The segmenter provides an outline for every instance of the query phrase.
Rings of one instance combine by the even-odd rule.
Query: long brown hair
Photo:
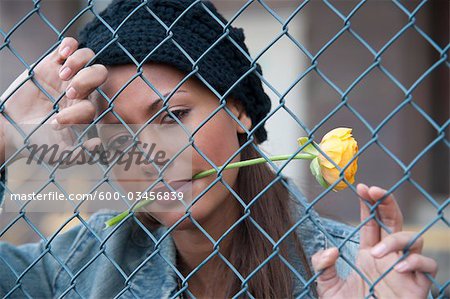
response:
[[[233,231],[229,249],[226,258],[245,279],[273,253],[273,246],[250,219],[246,217]],[[249,215],[276,243],[294,224],[294,220],[291,215],[292,200],[286,187],[278,181],[265,191],[251,206]],[[276,255],[252,276],[247,285],[247,291],[256,298],[293,298],[294,278],[290,269]],[[246,204],[250,202],[277,177],[268,164],[265,163],[241,168],[238,174],[236,192]],[[216,267],[213,286],[221,285],[221,289],[225,288],[227,298],[234,296],[242,289],[241,282],[225,263],[221,262]],[[308,280],[313,276],[300,240],[294,231],[279,246],[279,252],[287,261],[289,256],[288,249],[289,240],[295,246],[295,254],[299,257],[308,276],[303,279]],[[241,152],[241,161],[261,156],[250,143]],[[137,217],[148,227],[154,227],[158,222],[147,213],[137,213]],[[218,294],[218,288],[206,290],[208,299],[222,297],[224,293]],[[240,145],[244,144],[246,137],[239,135]],[[316,290],[312,284],[312,292],[316,295]],[[242,208],[240,217],[245,214]],[[247,297],[243,291],[241,297]]]

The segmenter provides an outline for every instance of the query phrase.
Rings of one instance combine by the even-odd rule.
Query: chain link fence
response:
[[[448,111],[434,111],[422,106],[419,101],[428,101],[428,97],[445,95],[445,93],[423,94],[418,98],[414,93],[431,78],[444,81],[443,88],[448,89],[449,47],[447,34],[444,43],[435,41],[429,32],[423,29],[418,21],[420,13],[436,4],[431,1],[418,1],[413,4],[395,0],[389,1],[378,1],[390,6],[387,10],[395,10],[404,17],[398,22],[393,34],[375,47],[355,28],[353,21],[371,1],[320,1],[320,9],[325,10],[339,20],[340,25],[330,37],[312,52],[308,44],[308,36],[301,41],[296,34],[291,33],[296,30],[294,20],[319,1],[303,1],[281,2],[293,8],[282,16],[277,9],[276,1],[250,1],[234,4],[217,1],[218,5],[226,8],[233,7],[228,19],[228,23],[224,23],[199,1],[193,1],[192,6],[199,4],[223,29],[223,33],[218,40],[227,39],[236,46],[239,47],[230,34],[230,26],[234,26],[246,12],[255,6],[276,24],[277,31],[264,45],[249,57],[243,49],[239,49],[248,59],[249,70],[241,79],[253,72],[263,83],[264,88],[271,97],[272,105],[271,111],[262,121],[270,124],[271,119],[281,112],[295,124],[297,131],[316,140],[321,132],[336,122],[332,119],[344,110],[352,116],[346,126],[352,126],[352,122],[358,122],[358,128],[365,131],[368,138],[360,146],[358,155],[361,160],[375,147],[390,158],[391,162],[400,170],[401,176],[391,180],[388,190],[389,194],[398,190],[407,184],[412,191],[408,194],[414,194],[422,204],[415,207],[419,209],[425,204],[428,211],[420,227],[416,226],[419,238],[436,227],[443,227],[437,241],[441,246],[444,262],[436,278],[427,275],[432,282],[432,298],[449,298],[449,273],[445,266],[449,258],[449,221],[445,214],[449,202],[448,191],[448,158],[449,142],[448,138],[449,126]],[[0,110],[11,127],[21,133],[24,143],[18,152],[26,149],[27,142],[38,128],[27,133],[5,113],[5,105],[13,94],[24,84],[29,81],[33,81],[53,105],[53,109],[41,121],[42,125],[59,111],[58,104],[65,94],[55,96],[34,78],[34,70],[37,65],[59,46],[64,37],[72,35],[89,18],[101,19],[99,1],[74,1],[64,5],[72,6],[72,14],[67,14],[63,20],[55,20],[55,12],[50,7],[58,1],[24,1],[19,1],[23,10],[19,13],[22,17],[13,20],[11,28],[6,28],[7,8],[11,8],[17,4],[6,1],[1,6],[0,34],[2,38],[0,49],[2,61],[1,70],[2,76],[9,72],[6,61],[15,60],[16,68],[26,68],[29,72],[22,84],[4,96]],[[121,275],[124,281],[123,290],[116,295],[117,299],[127,293],[139,297],[133,290],[132,278],[138,273],[145,263],[151,263],[151,259],[159,255],[159,246],[163,241],[150,236],[156,246],[153,254],[127,273],[108,255],[107,242],[119,229],[112,229],[104,239],[97,236],[99,246],[95,258],[86,262],[86,266],[74,272],[52,250],[52,242],[74,224],[78,224],[93,232],[87,219],[92,214],[82,210],[84,203],[67,205],[66,210],[51,214],[39,213],[35,217],[30,203],[21,203],[17,206],[18,212],[3,211],[0,229],[0,240],[16,243],[24,242],[14,235],[26,234],[20,227],[24,227],[34,235],[31,239],[44,241],[42,251],[19,270],[13,267],[11,261],[5,260],[0,252],[2,264],[0,279],[8,270],[8,275],[13,274],[15,278],[13,289],[2,290],[2,297],[22,297],[35,298],[32,293],[27,292],[26,279],[27,273],[46,256],[51,256],[70,278],[70,283],[64,292],[54,295],[60,298],[76,294],[83,297],[77,290],[84,288],[77,280],[85,269],[101,257],[108,259]],[[305,213],[286,234],[286,236],[309,219],[326,238],[328,242],[341,249],[341,260],[360,275],[364,276],[351,259],[342,252],[344,247],[358,236],[360,230],[370,219],[375,219],[382,228],[389,232],[388,227],[378,219],[375,206],[371,208],[372,216],[362,223],[355,222],[354,231],[341,242],[336,242],[321,223],[313,220],[312,211],[333,195],[330,188],[315,193],[307,192],[306,201],[302,197],[301,193],[295,192],[282,179],[284,173],[295,163],[292,158],[281,164],[269,162],[277,177],[265,190],[277,182],[283,183],[299,201],[305,204]],[[391,125],[393,120],[407,109],[414,110],[416,119],[432,127],[428,132],[431,139],[407,160],[398,157],[397,150],[388,147],[382,139],[383,131]],[[321,61],[334,45],[348,37],[370,57],[370,63],[360,68],[357,75],[350,81],[344,84],[324,70]],[[395,105],[389,104],[387,99],[380,99],[380,105],[389,106],[389,111],[374,124],[361,112],[352,101],[352,92],[359,88],[364,88],[364,82],[375,72],[383,75],[386,90],[393,89],[400,93]],[[265,70],[265,55],[278,45],[281,40],[288,41],[305,62],[305,69],[297,71],[292,82],[287,82],[281,90],[266,78],[270,75],[270,65],[262,75],[255,65],[260,62]],[[404,36],[411,32],[421,39],[417,43],[426,44],[432,63],[419,71],[414,68],[415,61],[410,61],[410,68],[403,71],[414,73],[414,78],[406,83],[401,78],[395,64],[387,65],[384,58],[390,50]],[[337,98],[329,110],[321,113],[320,121],[304,121],[308,117],[292,107],[298,104],[291,102],[299,99],[289,99],[289,92],[300,85],[308,89],[308,81],[311,76],[316,77],[321,87],[331,90]],[[270,238],[252,217],[251,212],[252,205],[259,197],[242,200],[223,179],[223,174],[218,165],[213,165],[208,156],[195,146],[194,137],[187,141],[186,146],[193,146],[198,153],[218,171],[217,177],[207,190],[194,199],[194,203],[217,183],[222,183],[241,203],[250,202],[242,219],[249,218],[252,222],[273,245],[273,252],[248,278],[235,273],[242,283],[240,291],[234,297],[246,296],[254,297],[248,290],[248,282],[252,276],[279,254],[278,243]],[[20,52],[30,50],[23,47],[18,50],[13,39],[32,18],[45,25],[53,35],[54,44],[39,53],[38,58],[29,60]],[[185,80],[192,76],[197,78],[215,94],[220,104],[215,112],[201,123],[199,127],[205,126],[221,109],[231,116],[232,112],[227,108],[225,100],[229,92],[221,94],[212,88],[209,82],[197,74],[198,66],[203,56],[194,61],[177,41],[172,37],[171,28],[184,17],[183,13],[171,24],[166,24],[145,5],[148,1],[143,1],[135,10],[145,10],[157,20],[167,33],[167,37],[158,47],[165,43],[172,43],[192,62],[192,72],[186,76]],[[424,185],[415,175],[417,167],[436,147],[442,151],[434,156],[445,157],[433,165],[445,168],[437,171],[440,177],[435,179],[442,183],[436,189],[440,189],[438,197],[431,184]],[[44,192],[50,185],[65,196],[70,196],[63,182],[58,182],[58,167],[43,164],[35,192]],[[108,191],[121,192],[108,177],[108,167],[99,163],[94,165],[102,176],[88,191],[93,193],[106,185]],[[111,44],[115,44],[124,51],[135,64],[138,70],[133,76],[140,77],[154,91],[154,86],[143,74],[141,62],[136,60],[119,42],[114,28],[102,21],[111,30]],[[13,166],[14,159],[7,159],[1,166],[3,199],[19,191],[12,188],[6,171]],[[309,278],[303,277],[296,268],[287,266],[302,283],[305,291],[298,295],[305,298],[314,297],[312,289],[319,274],[314,275]],[[108,112],[112,113],[128,129],[127,121],[114,111],[114,98],[110,98],[101,88],[97,88],[97,92],[108,104]],[[187,295],[194,296],[187,289],[190,277],[183,277],[174,265],[169,265],[175,275],[181,276],[182,288],[172,295],[176,297],[186,290]],[[371,286],[368,298],[374,297],[373,290],[389,272],[393,271],[394,264],[386,273],[374,281],[367,280]],[[80,138],[85,136],[106,113],[102,113],[95,121],[79,133],[79,147],[82,143]],[[254,131],[247,131],[244,145],[251,144],[254,140]],[[46,222],[41,218],[55,219],[53,225],[46,226],[35,224],[41,221]],[[355,186],[351,186],[345,196],[357,198]],[[126,218],[135,221],[148,233],[140,221],[133,213]],[[272,135],[286,128],[274,127],[269,133],[269,142]],[[258,154],[269,161],[267,153],[255,146]],[[131,208],[130,203],[124,200],[119,209],[125,210]],[[219,240],[214,243],[214,250],[210,255],[219,254]],[[206,236],[210,236],[199,223],[192,221]],[[194,273],[205,265],[206,261],[194,268]],[[348,5],[345,11],[339,8],[344,2]],[[438,100],[446,103],[448,109],[448,98],[441,98]],[[303,149],[296,147],[292,157]],[[410,252],[408,246],[403,252],[406,257]],[[344,167],[341,172],[341,180],[347,181],[343,175]],[[277,53],[277,59],[282,59],[283,53]],[[375,15],[374,18],[383,19],[383,15]],[[217,45],[213,43],[205,54]],[[128,81],[123,87],[124,90],[132,81]],[[413,131],[417,129],[414,124],[409,128]],[[63,26],[55,26],[54,22],[60,22]],[[315,105],[321,105],[321,100],[317,99]],[[436,77],[436,73],[442,75],[444,79]],[[384,176],[381,171],[374,176]],[[190,210],[183,219],[190,217]],[[238,151],[226,163],[230,163]],[[2,86],[2,95],[7,89]],[[298,172],[299,167],[295,165],[294,170]],[[169,234],[164,234],[161,238],[166,238]],[[434,99],[431,106],[438,102]],[[92,64],[92,59],[85,67]],[[25,174],[27,169],[20,169]],[[108,4],[100,1],[102,6]],[[219,257],[226,262],[224,256]]]

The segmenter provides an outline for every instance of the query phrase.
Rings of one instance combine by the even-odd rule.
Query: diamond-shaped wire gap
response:
[[[358,219],[359,206],[357,197],[349,188],[338,193],[330,192],[327,193],[314,204],[314,209],[323,217],[337,220],[343,223],[348,223],[352,221],[356,221]],[[310,188],[305,188],[305,196],[313,202],[315,200],[325,191],[323,189],[312,176],[306,179],[304,183],[305,185],[309,184]],[[364,166],[364,163],[358,163],[360,168]],[[361,176],[361,174],[357,174],[357,178]]]
[[[8,87],[25,69],[25,67],[21,61],[12,53],[8,47],[6,47],[0,50],[0,68],[2,71],[0,74],[0,87],[1,93],[5,92]]]
[[[0,11],[2,12],[2,16],[0,24],[0,28],[7,33],[11,31],[22,21],[27,19],[30,15],[35,14],[37,10],[35,6],[32,1],[25,1],[19,2],[12,0],[5,0],[0,2]],[[3,14],[7,11],[8,17],[4,17]]]
[[[274,9],[267,3],[258,1],[259,7],[256,2],[251,1],[242,7],[237,6],[238,11],[228,17],[229,24],[245,27],[246,43],[250,49],[250,53],[260,53],[252,56],[257,58],[264,53],[265,50],[281,36],[280,34],[284,32],[299,49],[306,55],[312,59],[312,56],[303,46],[299,40],[304,40],[306,39],[302,24],[305,22],[305,15],[301,18],[298,16],[303,10],[307,2],[297,3],[285,5],[282,3],[276,4],[276,9]],[[258,28],[265,28],[265,32],[272,31],[273,39],[263,44],[264,47],[256,51],[253,50],[253,44],[259,45],[261,40],[261,33]],[[266,22],[259,21],[259,20],[269,18],[272,22],[268,23],[272,24],[269,29]],[[253,10],[249,16],[245,14],[249,9]],[[251,18],[253,13],[259,17],[255,18]],[[254,42],[253,36],[258,37]],[[265,17],[266,13],[271,17]],[[264,15],[263,19],[260,15]],[[276,30],[279,26],[280,30]],[[245,16],[241,17],[242,13]]]
[[[105,27],[105,25],[99,16],[100,12],[101,12],[110,4],[109,1],[83,1],[82,4],[78,3],[76,9],[75,7],[76,13],[74,12],[73,18],[67,18],[64,20],[66,23],[64,29],[68,30],[67,37],[73,30],[79,30],[84,27],[87,23],[92,21],[97,18]],[[49,6],[45,5],[45,6],[41,5],[46,17],[50,18],[54,14],[50,5]],[[76,34],[71,36],[77,37],[79,32],[77,31]],[[79,17],[78,18],[73,23],[75,17]],[[63,28],[60,29],[63,30]],[[114,30],[114,28],[111,29]]]
[[[401,161],[406,165],[409,165],[414,159],[437,135],[436,131],[420,113],[410,105],[406,105],[401,110],[397,111],[393,117],[380,128],[379,133],[380,137],[379,140]]]
[[[307,71],[309,66],[307,58],[300,50],[287,36],[283,35],[258,58],[258,62],[262,68],[265,80],[267,81],[265,85],[269,84],[280,93],[283,94],[289,91],[292,87]],[[278,102],[278,97],[273,99]],[[283,53],[282,57],[279,53]]]
[[[167,237],[171,231],[175,229],[178,224],[184,221],[187,217],[187,214],[182,217],[167,230],[161,230],[162,227],[158,223],[154,223],[153,219],[149,224],[146,219],[140,218],[136,214],[124,221],[131,221],[132,230],[131,237],[138,247],[152,248],[145,254],[145,259],[135,263],[136,267],[133,268],[127,278],[126,283],[129,284],[129,281],[134,279],[138,272],[148,263],[153,263],[152,259],[162,258],[176,273],[179,277],[181,275],[168,260],[162,255],[160,246],[162,242],[165,242]],[[108,238],[112,236],[115,232],[113,231],[109,234]]]
[[[251,56],[254,57],[265,50],[267,46],[271,44],[274,39],[282,33],[282,24],[264,8],[261,3],[254,1],[232,22],[232,26],[236,27],[240,27],[244,29],[246,44],[248,45]],[[292,23],[288,27],[292,35],[299,31],[296,27],[296,23]],[[286,15],[286,9],[284,9],[279,11]],[[263,71],[264,73],[264,66]]]
[[[351,28],[356,32],[373,48],[378,51],[399,31],[408,23],[408,17],[402,12],[390,1],[367,1],[357,12],[351,19]]]
[[[299,87],[303,87],[300,92],[305,94],[305,104],[306,108],[304,112],[305,116],[300,119],[305,122],[307,128],[311,129],[320,122],[324,120],[325,117],[339,105],[342,105],[340,98],[341,98],[341,93],[337,91],[326,82],[323,79],[316,71],[312,71],[299,83]],[[298,98],[285,101],[288,108],[293,110],[294,108],[291,104],[293,100],[298,101]],[[293,111],[297,113],[299,111]],[[317,137],[321,135],[316,135]]]
[[[19,216],[17,212],[7,212],[1,220],[1,232],[3,232],[1,238],[4,240],[8,240],[9,243],[13,244],[18,245],[31,242],[37,242],[43,239],[41,237],[30,225],[29,222],[24,220],[23,216]],[[8,225],[14,220],[17,220],[10,226]],[[26,217],[28,217],[28,213],[26,213]],[[7,218],[8,222],[5,222]],[[32,214],[30,212],[30,217]],[[5,220],[2,219],[5,218]]]
[[[415,186],[419,185],[421,189],[419,190],[422,192],[426,192],[425,195],[437,193],[437,195],[442,197],[443,192],[439,194],[435,187],[433,183],[434,179],[432,179],[438,177],[443,177],[443,181],[447,181],[449,180],[447,168],[445,164],[441,164],[437,165],[432,163],[439,150],[445,151],[443,152],[448,154],[448,149],[444,149],[442,139],[437,138],[431,141],[429,145],[420,152],[415,158],[413,163],[408,166],[411,170],[411,177],[414,181]],[[434,202],[430,195],[425,198],[432,204],[436,206],[438,203]],[[448,185],[447,187],[447,195],[448,193]]]
[[[10,44],[28,64],[32,64],[34,62],[51,47],[52,47],[55,42],[56,33],[36,14],[33,14],[19,27],[14,31],[10,37]],[[34,45],[31,49],[30,44]]]
[[[90,10],[101,2],[106,2],[104,1],[95,1],[90,5],[82,5],[75,1],[70,2],[58,1],[41,1],[40,3],[39,16],[43,18],[51,24],[54,28],[65,36],[69,36],[77,38],[79,29],[83,27],[93,16],[92,12]]]
[[[311,53],[315,56],[330,40],[334,38],[339,31],[344,27],[344,23],[340,17],[335,13],[322,1],[310,1],[304,8],[301,13],[305,16],[307,22],[306,26],[307,30],[307,38],[305,38],[303,46]],[[347,3],[354,3],[351,1],[341,1]]]
[[[349,105],[355,109],[373,128],[376,127],[394,110],[404,101],[404,93],[399,89],[397,85],[392,82],[390,78],[385,75],[379,68],[374,68],[360,81],[353,88],[347,95]]]
[[[431,81],[429,85],[425,85],[421,80],[419,87],[423,85],[430,88],[428,90],[418,91],[414,88],[413,97],[410,104],[422,117],[426,119],[429,124],[438,132],[442,131],[445,125],[445,121],[448,120],[448,111],[439,111],[439,107],[446,107],[443,105],[439,105],[443,98],[442,96],[435,99],[429,104],[423,102],[425,97],[429,102],[429,97],[433,97],[435,92],[440,90],[433,89]],[[428,76],[423,79],[425,80],[432,81],[432,76]],[[431,103],[432,108],[429,108]]]
[[[401,185],[394,193],[395,197],[399,199],[397,193],[409,194],[410,196],[407,201],[407,205],[411,204],[411,208],[403,212],[405,225],[420,227],[425,227],[431,220],[437,217],[442,206],[448,198],[448,194],[438,193],[433,192],[430,188],[429,180],[418,171],[412,171],[411,177]],[[420,230],[415,228],[415,232]],[[444,212],[442,216],[446,216]]]
[[[413,97],[413,106],[425,117],[431,118],[430,123],[434,125],[443,125],[448,119],[449,110],[444,108],[448,105],[448,101],[446,89],[449,76],[449,69],[445,62],[439,59],[436,54],[436,61],[434,66],[421,75],[421,79],[418,78],[414,88],[411,93]]]
[[[358,76],[373,63],[373,58],[371,54],[353,35],[348,32],[345,32],[336,40],[319,56],[317,68],[327,76],[335,85],[344,90],[346,90]]]
[[[417,83],[411,93],[412,98],[410,104],[431,126],[433,126],[436,131],[441,131],[441,126],[443,126],[448,119],[448,111],[439,111],[439,107],[445,107],[444,102],[448,99],[443,98],[444,92],[435,87],[435,81],[441,79],[443,80],[448,79],[448,68],[443,64],[441,59],[441,64],[430,72],[426,71],[422,78],[417,80]]]
[[[439,57],[435,49],[413,28],[409,28],[399,36],[384,52],[381,56],[382,61],[381,64],[404,86],[408,89]],[[434,52],[436,54],[430,54]]]

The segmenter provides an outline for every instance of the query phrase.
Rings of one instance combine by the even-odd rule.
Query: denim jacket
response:
[[[150,237],[131,217],[120,225],[104,231],[104,222],[118,212],[103,210],[94,214],[85,222],[67,231],[38,242],[17,246],[4,242],[0,242],[0,297],[13,298],[60,298],[172,298],[178,292],[177,275],[175,271],[176,251],[173,240],[164,226],[151,231]],[[359,243],[359,235],[353,232],[354,227],[329,219],[321,217],[311,208],[308,214],[295,229],[301,241],[310,264],[311,256],[318,250],[340,245],[345,239],[345,243],[341,250],[341,256],[353,264]],[[299,259],[294,258],[289,262],[296,271],[294,297],[304,295],[304,281],[306,273]],[[294,210],[304,217],[306,200],[290,179],[285,179],[293,196],[299,203]],[[339,258],[337,264],[338,275],[345,277],[353,270],[343,258]]]

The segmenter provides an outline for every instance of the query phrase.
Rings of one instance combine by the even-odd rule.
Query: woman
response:
[[[218,181],[215,175],[191,181],[193,197],[196,201],[189,211],[151,211],[147,213],[137,213],[113,229],[102,230],[104,221],[116,214],[111,212],[100,212],[91,217],[89,222],[41,243],[15,247],[5,243],[0,244],[1,295],[45,297],[66,295],[70,297],[137,297],[162,298],[185,295],[203,298],[242,297],[270,298],[306,296],[325,298],[363,298],[373,292],[377,298],[425,298],[432,284],[424,273],[436,274],[437,266],[434,260],[421,255],[423,240],[419,237],[411,248],[404,267],[398,265],[371,289],[366,281],[374,282],[403,255],[399,253],[414,237],[414,232],[402,232],[402,215],[392,195],[384,198],[386,191],[378,187],[357,186],[358,195],[372,204],[383,198],[378,208],[379,217],[393,232],[388,235],[373,219],[361,228],[359,237],[351,237],[352,227],[320,217],[312,210],[304,210],[301,195],[289,179],[276,176],[266,164],[224,171]],[[56,114],[52,113],[54,105],[36,84],[30,80],[16,91],[16,87],[27,77],[27,71],[23,73],[1,97],[6,101],[3,124],[12,120],[19,124],[29,123],[30,119],[52,115],[46,122],[59,125],[87,124],[96,119],[102,124],[144,124],[151,120],[156,125],[177,124],[185,128],[193,135],[192,175],[228,161],[238,161],[260,156],[254,147],[268,138],[263,124],[270,109],[270,101],[262,88],[259,65],[249,63],[243,31],[226,25],[226,21],[209,2],[164,0],[144,2],[116,0],[82,31],[79,39],[65,38],[57,48],[34,67],[34,78],[55,99],[65,92]],[[10,153],[20,146],[20,141],[10,140],[4,129],[2,140]],[[370,209],[361,200],[361,221],[370,217]],[[126,136],[113,140],[118,148],[130,143]],[[84,143],[88,149],[102,142],[101,136]],[[142,166],[142,176],[150,182],[154,173]],[[339,252],[336,247],[343,239],[349,239]],[[106,97],[93,92],[100,87]],[[339,253],[349,262],[338,260]],[[290,230],[297,222],[302,223],[296,229]],[[321,276],[314,277],[322,269]]]

